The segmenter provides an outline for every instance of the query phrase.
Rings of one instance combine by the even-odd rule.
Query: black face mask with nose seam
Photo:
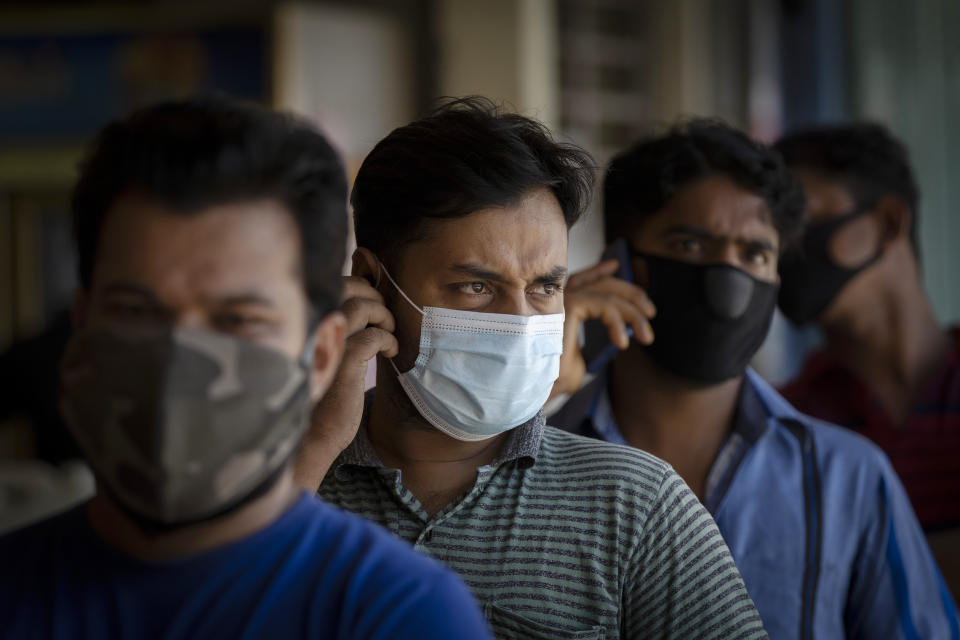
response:
[[[727,264],[697,264],[646,254],[637,253],[647,264],[648,282],[647,291],[658,312],[651,322],[655,337],[654,342],[645,348],[659,366],[681,377],[704,383],[718,383],[742,374],[750,360],[762,344],[768,331],[776,304],[778,287],[776,283],[759,280],[742,270]]]
[[[883,252],[879,249],[873,256],[857,267],[851,268],[838,266],[830,256],[830,243],[835,234],[847,223],[868,213],[874,206],[873,202],[863,204],[843,216],[810,226],[803,237],[802,245],[784,255],[780,264],[781,287],[779,295],[779,306],[784,315],[797,325],[804,325],[816,319],[840,292],[853,278],[876,262]]]

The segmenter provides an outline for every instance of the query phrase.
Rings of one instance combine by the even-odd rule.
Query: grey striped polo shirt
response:
[[[637,638],[715,639],[766,638],[761,621],[714,521],[669,464],[636,449],[588,439],[548,427],[542,414],[511,432],[497,460],[479,469],[471,491],[429,518],[417,499],[402,486],[400,471],[382,466],[362,424],[356,439],[335,462],[318,492],[323,499],[373,520],[455,569],[472,589],[497,637],[543,640]]]

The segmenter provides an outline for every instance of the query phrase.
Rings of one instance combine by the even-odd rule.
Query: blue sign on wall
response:
[[[269,44],[267,31],[260,27],[230,27],[187,32],[111,33],[84,35],[0,37],[0,144],[23,144],[73,142],[84,140],[111,118],[143,105],[162,100],[215,91],[243,99],[269,102]]]

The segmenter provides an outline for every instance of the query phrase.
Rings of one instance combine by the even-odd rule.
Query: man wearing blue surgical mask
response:
[[[565,356],[565,370],[595,369],[598,373],[550,420],[574,432],[643,449],[665,459],[675,468],[715,518],[772,638],[956,638],[958,618],[899,479],[882,453],[864,439],[799,413],[746,365],[764,340],[777,300],[779,254],[800,232],[804,208],[802,193],[777,154],[722,123],[698,119],[639,142],[613,159],[604,181],[607,240],[622,247],[623,265],[608,261],[570,279],[567,303],[568,333],[575,334],[580,317],[603,317],[612,340],[621,347],[608,362],[597,362],[588,348],[587,363],[575,343]],[[641,311],[633,300],[642,297],[641,286],[657,309],[642,340],[628,341],[622,318],[637,318]]]
[[[481,98],[448,103],[430,116],[392,132],[374,148],[359,170],[352,197],[358,246],[343,308],[351,335],[334,388],[319,408],[298,464],[299,479],[327,500],[372,519],[454,568],[475,592],[496,635],[502,638],[765,638],[759,619],[714,523],[680,479],[665,463],[639,451],[580,438],[547,426],[541,409],[557,377],[562,347],[568,229],[586,208],[592,180],[591,160],[582,150],[555,142],[539,122],[501,111]],[[376,386],[363,408],[363,378],[367,360],[378,354]],[[344,450],[334,462],[325,455],[338,447]]]

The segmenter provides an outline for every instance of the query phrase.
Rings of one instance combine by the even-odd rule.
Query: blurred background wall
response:
[[[640,133],[692,114],[721,117],[768,142],[793,126],[865,117],[883,121],[909,145],[922,189],[921,232],[925,277],[941,321],[952,324],[960,318],[960,301],[955,276],[960,270],[960,220],[957,216],[960,128],[951,121],[960,99],[960,4],[953,0],[473,0],[367,0],[283,3],[243,1],[33,2],[0,4],[0,350],[44,334],[51,354],[68,331],[65,316],[75,285],[68,213],[69,192],[83,145],[107,119],[154,100],[217,91],[299,112],[325,130],[344,155],[351,175],[373,144],[392,129],[423,113],[437,96],[482,93],[544,121],[559,134],[588,148],[601,165]],[[20,356],[0,380],[0,453],[58,458],[11,408],[10,378],[47,372],[44,384],[52,385],[54,364]],[[776,382],[790,375],[809,340],[778,321],[757,365]],[[572,232],[571,269],[589,265],[602,251],[600,214],[596,211]]]

